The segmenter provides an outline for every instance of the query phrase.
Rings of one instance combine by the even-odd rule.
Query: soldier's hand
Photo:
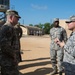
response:
[[[53,41],[56,43],[60,42],[61,41],[57,38]]]
[[[57,43],[61,48],[65,45],[64,41],[61,42],[57,37],[54,41],[56,42],[54,43]]]

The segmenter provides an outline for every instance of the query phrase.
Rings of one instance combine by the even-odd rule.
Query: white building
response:
[[[23,31],[23,35],[42,35],[42,29],[37,27],[32,26],[28,26],[20,25],[20,27],[21,27]]]

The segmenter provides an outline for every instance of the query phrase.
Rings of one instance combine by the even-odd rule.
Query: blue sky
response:
[[[20,23],[23,24],[24,23],[26,25],[33,24],[33,25],[41,23],[42,24],[46,23],[47,22],[51,23],[53,19],[58,17],[60,19],[66,19],[73,15],[75,15],[75,0],[10,0],[10,9],[14,9],[18,11],[20,16],[21,16]]]

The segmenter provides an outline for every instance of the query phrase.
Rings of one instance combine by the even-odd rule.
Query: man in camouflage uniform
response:
[[[19,75],[18,64],[16,57],[16,47],[17,49],[16,44],[16,39],[17,39],[14,27],[18,22],[19,18],[21,18],[18,13],[17,11],[13,10],[7,10],[6,15],[7,19],[6,23],[2,26],[0,36],[1,34],[0,39],[0,44],[2,53],[1,64],[1,74],[4,75]]]
[[[68,29],[72,31],[72,32],[65,45],[64,41],[62,42],[57,38],[55,41],[57,44],[61,46],[62,49],[63,47],[64,51],[64,56],[62,65],[64,66],[65,70],[65,75],[75,75],[75,16],[73,16],[75,15],[71,16],[69,20],[67,21],[66,22],[68,26]]]
[[[0,20],[0,32],[1,30],[1,29],[5,22],[5,20]],[[2,56],[1,47],[0,49],[0,63],[1,61],[1,54]],[[1,70],[1,62],[0,64],[0,72]]]
[[[59,38],[61,42],[62,41],[65,41],[65,43],[67,39],[67,35],[65,29],[60,26],[59,25],[59,18],[55,18],[53,24],[54,22],[54,26],[50,31],[50,38],[51,38],[50,51],[51,61],[53,69],[53,72],[50,73],[50,75],[53,75],[57,73],[57,65],[56,65],[58,62],[58,70],[60,75],[62,75],[63,67],[61,65],[63,58],[63,51],[61,47],[54,42],[55,38]]]
[[[20,40],[20,39],[22,36],[22,28],[20,27],[20,23],[19,23],[14,26],[16,33],[17,39],[18,37],[17,42],[17,53],[16,51],[18,62],[21,62],[22,61],[20,49],[21,49]]]

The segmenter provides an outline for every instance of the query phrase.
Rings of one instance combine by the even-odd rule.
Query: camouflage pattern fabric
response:
[[[17,39],[16,42],[17,46],[16,55],[17,53],[17,58],[18,62],[21,62],[22,60],[20,49],[21,49],[20,43],[20,39],[22,36],[22,30],[20,26],[21,25],[16,24],[18,25],[15,25],[15,28],[14,26]]]
[[[1,50],[2,54],[1,63],[1,74],[4,75],[19,75],[19,74],[18,67],[17,69],[18,63],[16,57],[16,45],[17,47],[16,43],[16,39],[17,39],[16,35],[14,31],[15,31],[13,26],[9,23],[7,22],[8,23],[4,23],[6,24],[2,26],[0,40]]]
[[[54,26],[50,31],[50,35],[51,41],[51,46],[50,47],[55,50],[59,50],[60,49],[59,45],[58,45],[54,42],[55,38],[57,38],[61,41],[63,41],[64,39],[65,43],[67,39],[67,35],[65,29],[59,26],[60,27],[55,28]]]
[[[18,72],[16,65],[15,67],[11,66],[2,66],[1,69],[2,72],[0,73],[3,75],[19,75],[19,70]]]
[[[67,35],[65,29],[59,26],[57,28],[53,27],[50,31],[51,44],[50,45],[50,52],[51,62],[54,70],[56,70],[57,65],[55,64],[58,64],[58,70],[61,71],[63,70],[63,67],[61,66],[63,58],[63,51],[61,47],[54,42],[54,41],[57,37],[60,41],[65,41],[66,43],[67,39]]]
[[[66,43],[66,45],[64,47],[64,53],[63,64],[61,64],[65,67],[65,71],[66,75],[75,75],[75,32],[73,32]]]

